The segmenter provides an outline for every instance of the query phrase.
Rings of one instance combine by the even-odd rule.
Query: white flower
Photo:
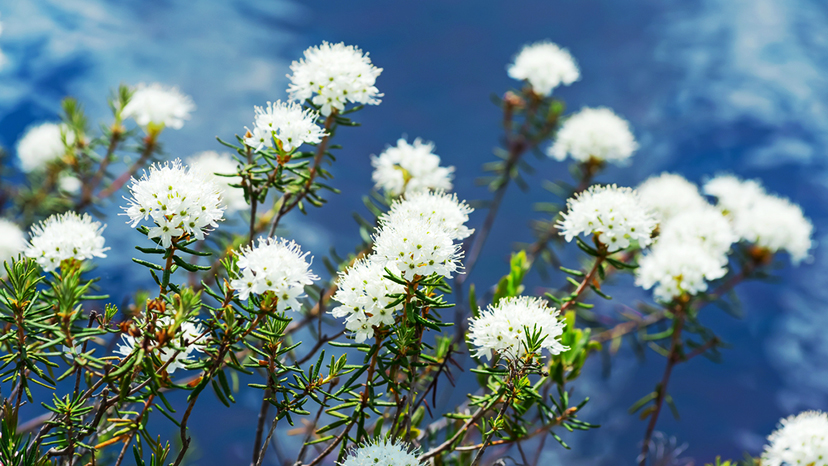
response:
[[[606,186],[593,186],[567,201],[567,211],[563,215],[563,220],[558,222],[558,227],[567,241],[571,241],[574,237],[582,234],[586,237],[595,234],[600,242],[605,245],[610,253],[627,247],[636,240],[641,248],[651,243],[651,234],[657,223],[653,214],[641,200],[636,192],[630,188],[608,185]]]
[[[132,178],[129,188],[132,196],[124,209],[134,229],[143,220],[149,218],[157,225],[150,230],[149,238],[160,238],[163,248],[170,248],[173,239],[186,232],[198,239],[203,239],[205,234],[223,218],[224,207],[221,200],[222,189],[216,181],[216,176],[204,172],[197,164],[188,168],[177,159],[172,162],[153,164],[141,179]]]
[[[559,311],[554,308],[549,308],[544,300],[536,297],[520,296],[501,299],[496,305],[490,305],[475,318],[470,318],[468,337],[477,350],[476,357],[485,357],[491,360],[493,351],[509,358],[519,358],[527,352],[523,343],[526,339],[526,326],[531,333],[537,328],[545,338],[542,343],[542,349],[548,350],[550,354],[556,355],[569,349],[559,341],[565,326],[564,322],[559,320]]]
[[[69,174],[62,174],[59,178],[58,183],[59,189],[71,195],[75,195],[79,194],[82,187],[82,183],[80,179],[73,175]]]
[[[315,144],[320,142],[325,135],[325,131],[317,124],[318,113],[310,109],[305,109],[300,105],[294,102],[285,102],[277,101],[273,103],[269,102],[266,108],[255,106],[255,113],[254,130],[250,132],[252,136],[244,139],[246,144],[258,150],[265,146],[273,147],[273,138],[277,139],[285,152],[290,152],[304,143]]]
[[[191,112],[196,108],[190,97],[181,93],[177,88],[164,86],[158,83],[147,85],[142,83],[137,86],[128,102],[124,107],[121,114],[123,118],[133,118],[138,125],[149,128],[154,131],[169,127],[175,129],[179,129],[183,126],[184,120],[189,120]]]
[[[340,273],[337,282],[337,292],[332,296],[334,300],[342,304],[329,312],[336,318],[346,318],[346,329],[355,332],[356,343],[361,343],[374,336],[373,326],[390,325],[394,323],[395,313],[403,307],[402,302],[395,307],[387,308],[394,300],[387,295],[405,292],[404,286],[384,278],[386,273],[382,264],[368,259],[359,259],[348,270]]]
[[[82,347],[83,343],[81,341],[75,340],[72,347],[69,347],[65,345],[60,346],[62,351],[68,360],[74,360],[74,358],[82,353]]]
[[[238,164],[234,159],[232,155],[228,153],[220,153],[213,151],[205,151],[193,155],[188,160],[188,164],[192,166],[199,166],[202,172],[213,175],[216,182],[221,190],[221,196],[223,201],[226,206],[225,214],[246,210],[248,205],[244,197],[244,192],[241,188],[229,186],[241,183],[241,177],[237,176],[229,177],[217,175],[225,175],[237,173],[237,168]]]
[[[790,416],[780,421],[778,429],[768,437],[768,443],[761,457],[761,466],[824,466],[828,465],[828,414],[818,411],[806,411],[794,416]]]
[[[699,192],[698,187],[680,175],[668,173],[664,173],[649,178],[636,188],[641,200],[649,205],[657,216],[660,223],[668,220],[682,212],[697,210],[709,205]]]
[[[388,212],[379,219],[381,224],[398,222],[403,218],[421,218],[440,226],[447,231],[452,240],[463,240],[472,234],[474,230],[465,226],[473,209],[464,201],[460,201],[455,194],[440,192],[421,191],[407,196],[403,199],[395,201]]]
[[[462,267],[460,261],[463,255],[459,244],[455,244],[449,231],[431,219],[414,216],[407,217],[399,216],[383,223],[373,237],[375,254],[372,258],[387,267],[399,270],[402,276],[409,280],[413,279],[414,275],[428,276],[434,273],[450,278],[453,273]]]
[[[206,336],[202,336],[204,330],[200,323],[188,322],[183,322],[176,333],[171,345],[156,349],[155,355],[160,359],[162,365],[171,360],[165,369],[168,374],[174,373],[177,369],[184,368],[185,364],[190,361],[194,352],[203,352],[206,345]],[[113,352],[123,357],[127,357],[135,350],[136,344],[142,343],[131,335],[123,334],[121,343]],[[169,327],[174,323],[171,316],[161,316],[156,323],[163,327]]]
[[[767,194],[758,182],[751,180],[743,181],[729,175],[715,177],[703,187],[706,193],[717,197],[719,207],[731,221],[735,232],[741,239],[772,252],[787,251],[795,264],[808,257],[812,242],[813,225],[804,215],[800,207],[786,199]]]
[[[726,261],[722,261],[721,254],[715,254],[708,248],[704,247],[700,241],[691,241],[683,242],[660,239],[657,243],[639,259],[639,266],[636,270],[636,285],[649,289],[655,286],[654,295],[658,300],[667,302],[685,293],[692,295],[707,290],[707,281],[714,280],[722,277],[727,273]]]
[[[310,262],[307,258],[308,252],[302,253],[299,245],[294,242],[283,239],[269,238],[265,239],[260,238],[256,247],[241,247],[237,264],[240,270],[238,275],[230,284],[231,288],[237,291],[241,299],[248,299],[250,293],[261,295],[272,291],[278,299],[277,308],[280,312],[290,308],[295,311],[299,311],[300,305],[297,298],[303,295],[305,285],[309,285],[319,278],[310,271]]]
[[[304,53],[304,58],[293,62],[290,67],[293,74],[288,76],[291,82],[288,91],[291,99],[301,101],[308,99],[321,108],[322,115],[329,116],[333,110],[342,111],[348,102],[360,104],[376,105],[380,103],[379,97],[383,96],[375,86],[376,79],[382,71],[371,63],[367,53],[354,46],[347,46],[343,43],[333,44],[324,41],[321,45],[308,48]]]
[[[0,278],[4,277],[6,273],[5,267],[2,267],[2,263],[7,262],[10,264],[12,258],[14,258],[26,248],[26,241],[23,231],[14,223],[6,219],[0,218],[0,238],[3,238],[0,242]]]
[[[718,210],[709,205],[695,210],[688,210],[673,217],[668,221],[662,224],[657,242],[667,241],[679,244],[691,242],[697,242],[704,248],[708,250],[713,257],[719,257],[722,263],[727,263],[727,255],[733,243],[737,242],[739,237],[734,233],[729,220]]]
[[[626,163],[638,146],[632,133],[628,122],[618,116],[611,110],[607,108],[585,108],[566,119],[557,133],[554,144],[547,151],[549,156],[559,161],[563,161],[568,155],[573,159],[580,162],[596,161],[620,164]]]
[[[55,214],[31,228],[31,238],[24,254],[30,258],[35,259],[44,270],[51,270],[59,266],[62,261],[67,259],[84,260],[96,257],[106,257],[105,251],[109,249],[104,247],[105,240],[102,234],[104,227],[100,222],[93,221],[92,217],[88,214],[80,215],[74,212],[69,212],[62,214]]]
[[[580,78],[579,70],[573,58],[568,51],[549,41],[544,41],[524,46],[513,62],[508,68],[508,75],[514,79],[528,81],[535,93],[542,96],[549,96],[554,88],[562,84],[569,85],[576,81]]]
[[[389,147],[377,157],[373,155],[371,163],[374,168],[372,176],[376,188],[380,188],[394,196],[431,189],[440,190],[448,190],[452,189],[454,166],[440,167],[440,157],[433,153],[434,145],[430,142],[424,142],[418,138],[411,144],[401,137],[395,146]]]
[[[17,143],[17,156],[20,162],[20,166],[23,171],[28,173],[43,168],[49,163],[59,159],[65,155],[68,145],[74,144],[75,138],[74,132],[69,129],[67,125],[48,122],[30,128]]]
[[[400,440],[388,440],[383,437],[379,437],[372,440],[350,451],[347,458],[342,462],[337,464],[340,466],[419,466],[423,463],[417,458],[416,450],[412,449],[410,445]]]

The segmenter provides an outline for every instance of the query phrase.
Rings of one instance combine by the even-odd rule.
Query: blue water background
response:
[[[780,284],[747,284],[738,291],[747,316],[739,321],[715,309],[706,310],[702,319],[733,345],[719,365],[700,358],[675,370],[670,389],[682,415],[680,422],[664,414],[658,428],[689,446],[685,454],[702,464],[718,455],[736,458],[745,450],[755,455],[779,418],[806,408],[828,409],[828,315],[825,311],[828,277],[822,235],[826,228],[826,171],[828,72],[828,5],[809,0],[578,1],[469,1],[447,0],[410,2],[328,1],[200,1],[2,0],[0,13],[4,28],[0,45],[9,60],[0,72],[0,144],[11,149],[28,124],[55,118],[60,99],[68,94],[80,98],[95,122],[107,118],[105,94],[120,83],[159,82],[177,86],[192,96],[199,108],[183,129],[164,133],[165,150],[173,158],[219,147],[214,136],[230,137],[252,121],[252,106],[285,97],[287,65],[306,48],[325,40],[360,45],[384,71],[377,84],[385,96],[381,105],[358,113],[362,128],[344,128],[337,137],[344,147],[332,171],[342,194],[331,197],[328,207],[288,219],[289,234],[320,259],[332,246],[347,253],[359,239],[351,213],[362,210],[360,198],[370,189],[370,157],[402,135],[433,140],[445,163],[458,166],[454,189],[465,199],[486,199],[487,192],[473,183],[498,142],[500,115],[488,98],[517,84],[505,75],[505,66],[524,43],[548,38],[570,49],[581,67],[582,81],[556,92],[573,109],[606,104],[631,121],[641,148],[628,168],[611,168],[598,179],[633,186],[652,174],[669,169],[698,182],[720,170],[762,179],[767,188],[800,203],[815,223],[817,241],[813,263],[780,270]],[[659,380],[664,361],[650,352],[643,364],[625,347],[613,360],[610,377],[604,377],[597,357],[576,386],[576,395],[593,397],[584,418],[603,425],[598,431],[561,434],[573,449],[567,452],[550,439],[542,457],[545,465],[633,465],[645,425],[625,410]],[[231,410],[206,395],[191,422],[200,456],[193,465],[240,464],[248,459],[260,400],[258,391],[246,389]],[[496,281],[515,242],[532,240],[527,223],[538,216],[531,203],[553,199],[538,186],[542,179],[566,179],[566,165],[549,160],[531,161],[536,170],[529,193],[512,188],[471,281],[485,288]],[[115,216],[115,203],[108,208],[107,243],[113,248],[108,259],[98,261],[105,288],[119,290],[150,285],[144,269],[127,263],[126,254],[140,237]],[[617,297],[606,313],[647,298],[622,277],[611,290]],[[278,440],[290,460],[298,439],[280,430]],[[177,429],[162,419],[157,428],[173,439]],[[528,282],[530,292],[545,284],[535,275]],[[478,226],[484,213],[477,212],[471,221]]]

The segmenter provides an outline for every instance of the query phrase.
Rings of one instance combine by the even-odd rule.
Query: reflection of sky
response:
[[[575,2],[476,2],[453,0],[418,2],[310,1],[298,6],[284,2],[231,2],[56,0],[0,3],[4,29],[0,45],[10,61],[0,75],[0,142],[10,148],[26,125],[53,116],[63,95],[78,95],[96,119],[105,118],[105,92],[120,82],[158,81],[176,85],[194,98],[199,110],[182,130],[165,133],[166,151],[176,157],[218,147],[213,136],[230,137],[252,118],[252,105],[283,97],[288,63],[307,47],[325,39],[361,45],[384,71],[377,84],[386,95],[383,104],[357,115],[364,127],[340,131],[342,145],[334,184],[343,190],[322,212],[314,211],[291,226],[293,235],[320,258],[331,244],[346,252],[358,238],[351,216],[370,182],[369,156],[404,134],[432,139],[447,162],[458,166],[456,186],[462,198],[484,198],[486,192],[474,186],[479,164],[492,159],[491,148],[497,144],[499,116],[487,97],[514,84],[505,76],[505,64],[524,42],[548,38],[569,48],[582,67],[583,80],[559,92],[574,110],[583,105],[608,105],[632,121],[642,147],[631,167],[613,170],[601,179],[634,185],[655,171],[675,170],[696,181],[721,170],[763,179],[768,188],[800,202],[819,230],[826,231],[826,172],[828,72],[828,8],[820,1],[712,0],[624,3],[594,0]],[[691,445],[686,454],[708,462],[717,454],[738,458],[745,449],[755,453],[779,417],[807,407],[828,409],[828,345],[822,337],[828,321],[824,307],[828,269],[818,266],[825,255],[819,246],[814,264],[780,271],[786,278],[778,285],[750,284],[739,293],[748,316],[740,322],[712,308],[702,317],[733,345],[719,365],[700,359],[676,370],[671,389],[683,416],[679,423],[664,415],[659,427]],[[574,451],[565,452],[549,440],[547,458],[551,464],[632,464],[644,425],[624,410],[654,385],[664,362],[650,354],[644,366],[623,350],[615,361],[610,379],[601,379],[598,358],[576,387],[593,398],[587,418],[604,425],[599,431],[563,435]],[[241,409],[232,414],[216,403],[194,423],[203,454],[198,464],[237,463],[249,454],[258,393],[240,395]],[[531,203],[546,198],[540,189],[524,193],[513,190],[472,281],[489,285],[504,271],[503,262],[513,241],[529,241],[528,231],[514,228],[532,219]],[[129,246],[135,234],[113,217],[107,230],[110,243]],[[538,171],[530,180],[565,178],[563,164],[532,160]],[[143,281],[109,261],[100,262],[111,284]],[[627,292],[616,297],[629,303],[641,294]],[[233,430],[225,440],[217,430]]]

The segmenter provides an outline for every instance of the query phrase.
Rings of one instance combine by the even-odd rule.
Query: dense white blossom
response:
[[[81,180],[75,176],[67,173],[64,173],[59,177],[58,182],[58,186],[60,190],[71,195],[76,195],[80,193],[83,184]]]
[[[345,460],[338,465],[341,466],[420,466],[422,463],[418,458],[415,450],[401,440],[388,440],[383,437],[379,437],[372,440],[356,448],[351,450]]]
[[[88,214],[80,215],[74,212],[67,212],[63,214],[56,214],[33,226],[30,233],[30,240],[25,252],[26,256],[35,260],[45,270],[51,270],[59,266],[62,261],[68,259],[84,260],[96,257],[106,257],[105,251],[109,249],[104,246],[105,240],[102,234],[104,227],[100,222],[93,221],[92,217]]]
[[[472,234],[474,230],[465,226],[473,209],[464,201],[459,200],[456,195],[443,192],[423,191],[408,195],[403,199],[395,201],[388,212],[380,218],[380,223],[393,223],[398,222],[403,218],[419,218],[427,220],[445,229],[453,240],[463,240]]]
[[[187,167],[177,159],[172,162],[153,164],[141,179],[132,178],[129,188],[132,197],[128,199],[129,205],[124,208],[134,229],[143,219],[151,219],[156,226],[150,228],[148,238],[159,238],[164,248],[170,248],[173,239],[186,233],[200,239],[223,218],[224,206],[221,199],[222,189],[215,176],[202,170],[198,165]]]
[[[347,46],[343,43],[331,44],[324,41],[321,45],[308,48],[304,53],[304,58],[293,62],[290,67],[293,74],[288,76],[291,82],[288,91],[291,99],[301,101],[308,99],[321,108],[321,114],[327,117],[333,110],[342,111],[348,102],[375,105],[380,103],[379,97],[383,96],[375,86],[376,79],[382,71],[371,63],[367,53],[363,54],[362,50],[354,46]]]
[[[767,194],[759,183],[753,180],[741,180],[730,175],[723,175],[710,180],[704,187],[704,192],[717,198],[719,207],[731,221],[734,231],[741,239],[772,252],[787,251],[795,264],[808,257],[812,242],[813,225],[804,215],[800,207],[787,199]]]
[[[142,83],[137,86],[129,100],[122,110],[121,117],[126,118],[133,118],[138,125],[148,128],[150,132],[157,131],[166,127],[177,129],[183,127],[184,121],[190,119],[190,113],[196,108],[190,97],[180,92],[177,88],[164,86],[158,83],[147,85]]]
[[[668,220],[682,212],[697,210],[709,205],[699,191],[697,186],[678,174],[663,173],[657,176],[653,176],[644,181],[636,190],[642,200],[652,208],[660,223]]]
[[[418,138],[411,144],[401,137],[395,146],[388,147],[385,151],[378,156],[372,156],[372,165],[374,169],[372,177],[376,187],[394,196],[431,189],[440,190],[451,190],[453,180],[454,166],[440,167],[440,157],[433,153],[434,145],[430,142],[424,142]]]
[[[569,349],[559,341],[566,324],[559,319],[558,309],[548,307],[545,301],[536,297],[520,296],[501,299],[496,305],[490,305],[475,318],[470,318],[468,339],[477,350],[476,357],[485,357],[491,360],[493,352],[515,359],[525,354],[526,349],[523,343],[526,339],[526,326],[530,332],[537,328],[545,338],[542,343],[542,349],[548,350],[550,354],[555,355]]]
[[[594,161],[621,164],[626,163],[638,147],[628,122],[618,116],[611,110],[607,108],[585,108],[565,120],[555,136],[555,142],[548,150],[548,156],[562,162],[568,155],[573,159],[580,162]]]
[[[573,58],[568,51],[549,41],[543,41],[524,46],[508,69],[508,74],[511,78],[528,82],[536,94],[543,96],[549,96],[554,88],[562,84],[569,85],[578,80],[580,76],[578,67]]]
[[[675,242],[679,244],[691,242],[697,242],[715,257],[719,257],[722,263],[727,262],[727,255],[733,243],[737,242],[739,237],[734,233],[729,220],[718,210],[709,205],[695,210],[688,210],[673,217],[661,225],[658,242],[665,241]]]
[[[234,159],[232,155],[228,153],[220,153],[213,151],[205,151],[192,155],[188,160],[188,164],[192,166],[199,166],[202,171],[213,176],[221,191],[221,197],[223,202],[226,206],[225,215],[238,211],[246,210],[248,204],[245,200],[243,189],[229,186],[233,184],[241,184],[241,176],[226,177],[217,175],[225,175],[237,173],[237,168],[238,164]]]
[[[598,240],[607,247],[608,253],[627,248],[635,240],[642,248],[651,242],[651,234],[656,225],[655,217],[647,205],[642,202],[636,192],[630,188],[613,185],[593,186],[567,201],[567,209],[558,225],[567,242],[579,235],[589,236],[598,234]]]
[[[707,282],[723,277],[727,272],[726,261],[722,261],[721,255],[713,253],[709,248],[704,247],[700,241],[691,241],[685,242],[660,239],[656,244],[639,259],[639,266],[636,270],[636,285],[649,289],[655,287],[653,293],[658,300],[667,302],[685,293],[691,295],[707,290]]]
[[[780,421],[778,429],[768,437],[768,442],[761,456],[761,466],[828,466],[828,414],[818,411],[806,411],[794,416],[790,416]]]
[[[299,245],[292,241],[288,241],[283,238],[260,238],[257,244],[253,247],[247,246],[241,248],[237,264],[239,268],[239,274],[230,283],[231,288],[237,291],[241,299],[247,299],[251,293],[261,295],[271,291],[278,299],[277,310],[281,312],[289,308],[294,311],[299,311],[300,307],[298,299],[304,294],[304,287],[319,278],[310,271],[309,252],[302,252]]]
[[[202,335],[204,330],[200,323],[188,322],[183,322],[176,333],[172,345],[156,349],[155,354],[163,365],[170,361],[166,368],[168,374],[174,373],[177,369],[184,368],[185,364],[190,361],[194,352],[203,352],[207,337]],[[113,352],[123,357],[128,357],[135,349],[136,343],[141,344],[140,340],[128,334],[123,334],[121,342]],[[173,323],[173,319],[167,315],[158,319],[157,324],[163,327],[170,327]]]
[[[462,268],[460,261],[463,255],[459,244],[453,242],[452,234],[440,224],[432,219],[415,216],[399,216],[382,223],[373,238],[375,254],[372,258],[387,267],[399,270],[402,276],[409,280],[413,279],[414,275],[427,276],[434,273],[450,278],[453,273]]]
[[[23,137],[17,142],[17,156],[22,170],[27,173],[44,168],[47,164],[64,156],[67,150],[67,145],[72,145],[75,140],[75,135],[66,124],[46,122],[29,128]]]
[[[0,245],[0,279],[6,275],[5,267],[1,263],[8,262],[26,249],[26,242],[24,233],[16,224],[6,219],[0,218]]]
[[[282,102],[278,100],[274,103],[268,102],[267,107],[255,106],[254,130],[248,129],[248,134],[245,138],[245,143],[257,150],[267,147],[273,147],[273,139],[278,140],[281,147],[285,152],[290,152],[305,143],[314,144],[319,143],[325,135],[325,131],[317,123],[318,113],[310,109],[304,109],[301,105],[294,102]]]
[[[348,270],[340,273],[337,282],[337,292],[332,296],[334,300],[342,304],[329,312],[336,318],[346,318],[346,328],[354,333],[356,342],[361,343],[374,336],[373,326],[390,325],[394,323],[395,313],[404,306],[401,302],[396,307],[387,308],[393,301],[389,294],[401,293],[405,292],[405,287],[388,279],[383,278],[386,274],[383,265],[369,259],[359,259]]]

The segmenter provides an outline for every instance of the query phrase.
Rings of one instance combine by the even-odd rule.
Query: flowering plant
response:
[[[358,47],[325,43],[312,48],[291,65],[286,98],[252,109],[253,122],[231,140],[218,139],[230,153],[204,152],[186,160],[163,155],[160,140],[165,129],[180,129],[196,108],[188,95],[160,84],[121,86],[110,100],[114,119],[94,135],[78,102],[65,99],[61,122],[36,125],[18,141],[16,155],[25,183],[0,183],[0,260],[4,261],[0,292],[0,465],[88,464],[184,465],[196,449],[189,421],[208,395],[230,408],[243,390],[262,400],[252,439],[251,464],[262,465],[278,426],[299,424],[295,465],[481,465],[512,454],[535,466],[540,453],[528,457],[522,445],[531,441],[539,453],[550,436],[565,449],[567,435],[598,428],[582,410],[589,402],[579,389],[578,375],[606,345],[613,354],[627,335],[666,359],[663,379],[630,408],[646,421],[639,464],[658,464],[651,452],[663,406],[675,408],[668,388],[673,369],[699,356],[719,357],[723,343],[701,318],[704,307],[725,307],[739,282],[767,279],[786,253],[795,265],[808,258],[814,229],[797,204],[766,192],[759,182],[718,174],[700,188],[677,174],[659,174],[633,188],[594,182],[606,164],[628,164],[638,148],[631,125],[608,108],[585,108],[568,116],[553,90],[582,78],[570,52],[548,41],[525,46],[507,70],[522,86],[498,99],[505,130],[499,161],[484,164],[491,196],[482,222],[470,204],[451,192],[455,167],[444,166],[430,141],[401,139],[372,159],[374,191],[365,199],[371,217],[356,216],[363,241],[344,257],[332,252],[322,274],[301,240],[277,236],[289,214],[325,205],[325,196],[338,193],[326,164],[333,164],[337,130],[358,125],[351,118],[368,105],[380,105],[381,71]],[[532,150],[571,164],[572,182],[549,183],[563,201],[536,223],[537,241],[513,253],[504,278],[480,291],[469,281],[510,184],[524,185],[525,155]],[[98,291],[95,261],[125,253],[107,248],[101,208],[125,187],[122,208],[136,251],[129,273],[147,273],[156,288],[128,291],[129,301],[120,306]],[[825,413],[809,412],[783,420],[759,460],[766,465],[826,464],[828,427]],[[633,274],[635,285],[652,292],[652,300],[631,313],[594,320],[614,285],[608,278],[616,274]],[[454,384],[464,369],[472,373],[476,386],[460,403],[438,399],[438,387]],[[552,264],[560,271],[560,283],[535,293],[523,287],[526,275]],[[177,433],[174,439],[161,438],[150,419],[172,423]],[[22,423],[28,405],[45,407],[44,413]]]

